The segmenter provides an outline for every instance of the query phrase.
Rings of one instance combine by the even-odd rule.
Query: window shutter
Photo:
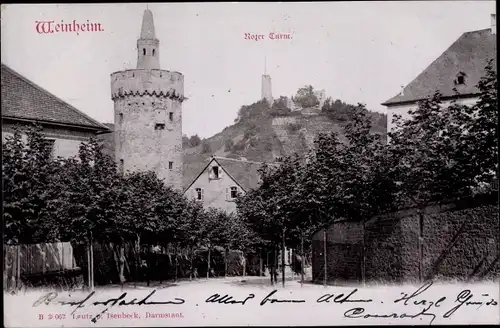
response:
[[[208,170],[209,174],[209,179],[214,179],[213,168],[214,167],[209,167],[209,172]]]
[[[226,201],[229,200],[229,188],[226,188]]]
[[[218,170],[219,172],[219,178],[222,178],[223,174],[223,170],[221,166],[220,165]]]
[[[203,202],[204,198],[204,188],[201,188],[201,199]]]

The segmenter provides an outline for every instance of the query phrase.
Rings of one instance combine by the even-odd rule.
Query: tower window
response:
[[[171,161],[169,161],[168,166],[169,170],[172,170],[173,168],[173,162]]]
[[[152,55],[155,56],[155,49],[152,50]]]
[[[146,50],[147,49],[143,48],[143,55],[146,55]]]
[[[119,168],[120,174],[123,174],[124,172],[124,160],[122,159],[120,159],[120,164]]]
[[[170,121],[173,121],[173,112],[169,112],[169,117]]]
[[[119,116],[119,123],[122,124],[123,122],[123,113],[120,113]]]
[[[155,130],[164,130],[165,128],[165,124],[163,123],[156,123],[155,126]]]

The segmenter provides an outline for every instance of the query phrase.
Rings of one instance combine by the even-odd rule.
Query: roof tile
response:
[[[404,89],[404,93],[395,96],[382,104],[387,106],[394,105],[399,103],[412,102],[424,99],[432,95],[437,89],[445,97],[450,97],[456,94],[453,89],[456,87],[458,92],[462,95],[474,95],[478,93],[477,84],[485,72],[485,68],[486,64],[489,59],[496,59],[496,35],[492,34],[490,29],[485,29],[465,33],[457,40],[439,57],[433,62],[419,75],[409,84]],[[455,85],[455,80],[457,75],[462,72],[466,75],[465,85]],[[494,62],[494,68],[496,71],[496,62]]]
[[[91,128],[101,131],[108,131],[108,128],[42,88],[2,63],[1,66],[1,101],[2,117],[9,117],[23,119],[60,123]]]

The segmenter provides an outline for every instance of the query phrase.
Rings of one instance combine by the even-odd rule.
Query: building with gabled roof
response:
[[[91,137],[101,134],[111,132],[109,128],[42,88],[6,65],[1,63],[1,94],[2,126],[2,139],[12,133],[15,126],[30,125],[34,123],[42,125],[44,135],[47,139],[48,144],[52,145],[54,156],[69,157],[78,154],[79,147],[82,141],[88,141]]]
[[[401,115],[403,119],[409,118],[409,110],[416,109],[418,101],[425,99],[438,91],[442,94],[442,99],[444,104],[454,100],[466,105],[474,104],[478,99],[479,92],[477,85],[481,78],[485,73],[485,68],[488,60],[493,60],[493,66],[496,71],[496,15],[492,14],[491,19],[491,28],[463,33],[457,40],[399,93],[382,104],[387,107],[387,128],[389,132],[393,128],[392,119],[395,114]]]
[[[250,190],[258,188],[260,181],[259,170],[265,163],[212,156],[207,164],[193,181],[185,188],[184,193],[188,199],[194,199],[203,203],[204,208],[214,207],[230,212],[236,212],[236,207],[235,201],[238,195],[247,193]],[[267,165],[274,166],[278,164],[268,163]]]

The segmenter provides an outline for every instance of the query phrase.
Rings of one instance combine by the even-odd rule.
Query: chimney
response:
[[[404,92],[405,86],[403,85],[401,85],[401,89],[400,94],[402,96],[404,96]]]
[[[491,32],[494,36],[496,33],[496,14],[491,14]]]

